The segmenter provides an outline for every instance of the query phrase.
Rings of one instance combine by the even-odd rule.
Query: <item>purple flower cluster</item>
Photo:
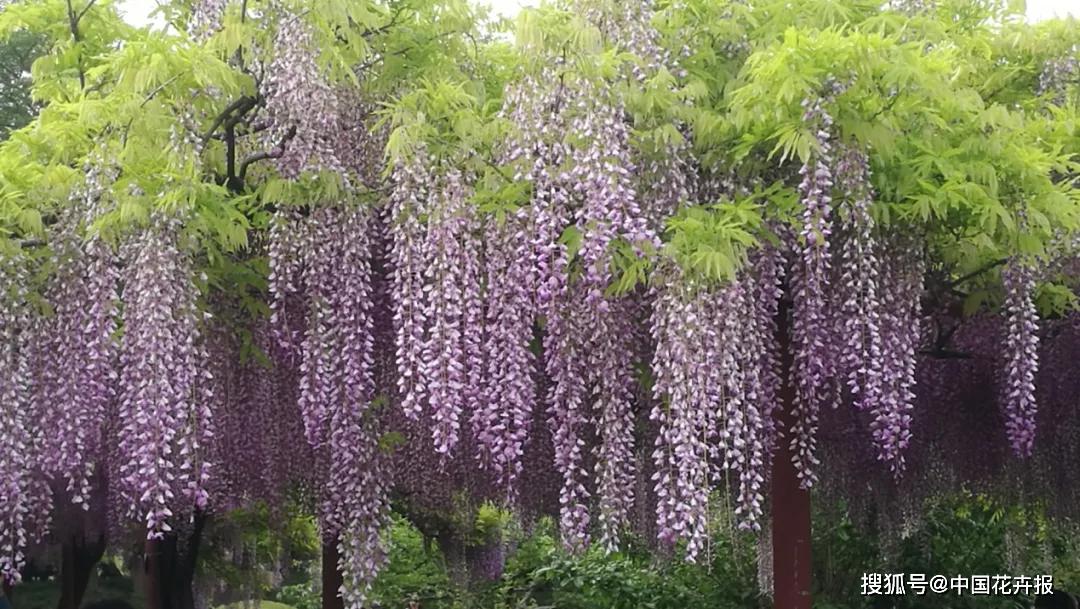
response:
[[[548,399],[550,411],[549,423],[555,454],[555,467],[562,477],[559,501],[560,507],[560,530],[564,547],[573,552],[582,551],[588,544],[590,519],[588,502],[591,495],[586,486],[588,475],[583,463],[587,444],[582,434],[588,422],[588,390],[585,366],[585,353],[581,340],[587,330],[585,324],[587,309],[579,294],[564,288],[552,303],[552,314],[547,316],[544,336],[545,368],[550,384]]]
[[[212,444],[213,430],[207,356],[200,338],[201,315],[197,303],[198,294],[189,257],[181,251],[178,220],[159,218],[125,244],[124,294],[124,334],[121,352],[120,426],[118,434],[120,496],[129,517],[144,520],[150,538],[160,537],[172,530],[173,520],[181,513],[206,507],[210,464],[205,457]]]
[[[579,465],[575,450],[582,442],[576,419],[595,424],[601,441],[596,449],[602,542],[609,549],[615,549],[633,503],[633,427],[631,420],[636,349],[627,312],[633,308],[629,297],[616,298],[605,294],[611,282],[611,249],[617,239],[633,245],[641,253],[643,244],[658,246],[657,238],[639,204],[633,181],[634,172],[629,141],[629,126],[620,106],[601,102],[611,95],[605,85],[583,81],[576,83],[569,124],[572,140],[584,143],[570,146],[572,195],[575,225],[582,239],[578,256],[582,272],[577,281],[565,285],[563,310],[549,320],[548,331],[563,333],[572,326],[558,316],[574,315],[579,330],[559,338],[562,353],[575,351],[586,360],[584,369],[574,370],[574,364],[549,356],[549,375],[553,364],[560,365],[567,388],[563,392],[557,380],[552,393],[567,401],[553,403],[560,433],[567,434],[563,441],[570,474]],[[581,503],[565,513],[566,524],[582,528]],[[567,496],[585,497],[581,482],[567,476]],[[595,414],[593,421],[585,409],[590,406]],[[576,539],[584,539],[579,528]],[[557,455],[562,443],[556,442]]]
[[[725,287],[720,294],[719,313],[724,316],[720,338],[723,349],[718,370],[726,382],[719,400],[724,407],[722,411],[724,429],[719,431],[722,446],[726,448],[722,465],[738,475],[735,514],[739,528],[759,530],[764,501],[761,491],[765,478],[768,459],[770,422],[766,417],[772,404],[763,400],[769,395],[775,396],[778,389],[762,363],[776,334],[766,334],[771,326],[760,323],[760,317],[755,315],[753,297],[760,278],[746,273],[743,278]]]
[[[671,271],[656,296],[652,323],[656,346],[652,364],[656,380],[653,387],[656,403],[649,417],[661,427],[653,454],[658,534],[660,541],[669,545],[685,539],[687,560],[694,561],[707,542],[708,500],[711,488],[725,479],[725,470],[737,474],[735,514],[741,528],[759,530],[764,501],[762,495],[770,449],[769,399],[778,391],[779,375],[767,360],[775,332],[770,333],[776,315],[763,319],[759,310],[775,307],[776,273],[760,276],[747,274],[736,281],[717,287],[704,286],[678,272]]]
[[[376,575],[387,558],[380,534],[389,522],[389,479],[379,446],[378,424],[370,410],[375,391],[375,355],[373,247],[374,211],[341,205],[313,209],[300,230],[304,240],[295,252],[282,258],[280,294],[296,293],[284,285],[285,278],[298,269],[307,316],[300,348],[298,401],[305,435],[312,450],[315,482],[321,487],[319,513],[323,538],[339,544],[341,569],[345,582],[340,592],[348,607],[362,607]],[[292,428],[287,426],[280,433],[289,434]]]
[[[562,236],[573,220],[575,195],[572,178],[560,168],[573,152],[562,140],[569,126],[570,92],[552,72],[541,81],[528,77],[510,91],[504,103],[504,113],[515,126],[515,137],[510,140],[506,154],[507,162],[519,164],[518,178],[528,180],[533,189],[527,220],[531,225],[532,271],[529,283],[535,292],[535,302],[526,315],[543,319],[543,368],[550,383],[547,389],[548,421],[554,452],[554,466],[561,479],[559,495],[560,530],[564,547],[573,552],[584,550],[590,539],[588,473],[584,463],[587,447],[584,435],[590,422],[589,386],[584,358],[589,351],[587,345],[589,307],[585,303],[586,291],[570,282],[570,254]],[[593,273],[604,275],[608,272],[601,259],[613,234],[609,218],[597,218],[601,224],[589,226],[590,253],[594,258]],[[604,302],[599,283],[593,293],[593,303]],[[525,327],[519,326],[518,349],[525,343]],[[600,150],[594,150],[589,158],[600,161]],[[601,201],[593,209],[601,216]],[[521,379],[522,387],[530,381]]]
[[[581,89],[575,101],[570,126],[572,137],[586,143],[571,148],[572,169],[570,175],[579,204],[575,214],[576,224],[583,237],[579,254],[583,268],[582,282],[588,291],[587,302],[598,314],[605,311],[604,292],[610,280],[610,248],[614,240],[621,239],[636,245],[647,243],[657,245],[657,236],[648,228],[631,180],[634,173],[629,143],[629,127],[620,107],[605,102],[610,92],[589,83],[581,83]]]
[[[1073,54],[1060,56],[1045,61],[1038,78],[1036,93],[1040,95],[1048,95],[1054,104],[1063,105],[1066,99],[1067,91],[1070,84],[1076,84],[1080,79],[1080,50],[1074,50]]]
[[[881,300],[878,294],[878,269],[880,262],[873,221],[870,211],[873,196],[867,156],[858,149],[849,148],[841,155],[836,170],[844,198],[840,216],[840,225],[843,238],[840,250],[841,273],[839,293],[841,315],[837,329],[839,339],[840,365],[856,407],[860,409],[876,406],[882,400],[882,385]]]
[[[85,241],[77,232],[84,215],[91,211],[102,194],[99,169],[91,167],[88,172],[86,185],[77,191],[73,205],[52,244],[54,271],[46,288],[46,296],[55,314],[40,322],[44,325],[42,359],[39,363],[39,379],[35,391],[41,404],[38,410],[45,428],[53,430],[46,439],[47,447],[42,464],[50,476],[64,479],[68,500],[89,510],[93,474],[105,458],[104,427],[117,391],[118,344],[114,338],[118,320],[118,286],[120,275],[118,260],[109,246],[96,236]],[[70,362],[82,362],[81,366],[71,366]]]
[[[203,41],[221,29],[223,18],[228,0],[196,0],[192,9],[192,13],[188,28],[188,34],[197,41]]]
[[[1004,390],[1003,403],[1007,435],[1015,454],[1024,457],[1030,456],[1034,445],[1037,405],[1035,395],[1035,376],[1039,367],[1039,357],[1038,316],[1034,302],[1035,274],[1032,265],[1028,262],[1013,258],[1002,271],[1002,280],[1005,291],[1004,307],[1007,318],[1007,330],[1005,340]]]
[[[412,419],[418,419],[423,411],[427,392],[424,370],[424,357],[423,350],[426,339],[427,307],[423,273],[427,265],[426,234],[419,218],[427,213],[428,198],[433,188],[433,180],[428,172],[425,155],[418,153],[412,160],[395,168],[394,175],[394,189],[391,199],[390,233],[392,238],[391,261],[393,272],[391,293],[393,300],[395,336],[395,355],[397,367],[397,388],[403,410]]]
[[[635,339],[634,316],[635,301],[626,298],[612,301],[592,329],[597,339],[588,354],[588,364],[596,383],[594,409],[599,443],[597,447],[596,478],[599,507],[600,543],[609,551],[616,551],[620,545],[620,534],[629,527],[630,511],[634,504],[635,472],[633,399],[636,381],[634,371],[637,358]]]
[[[281,175],[293,179],[308,171],[327,171],[342,174],[344,167],[337,155],[338,134],[340,129],[338,100],[334,90],[325,78],[325,72],[318,62],[311,28],[300,15],[286,13],[282,16],[274,42],[275,55],[267,71],[266,92],[266,109],[271,122],[270,127],[265,131],[264,142],[277,159],[276,164]]]
[[[241,340],[223,319],[239,317],[238,311],[221,302],[214,307],[215,322],[206,334],[215,403],[214,416],[216,435],[212,457],[216,464],[211,493],[211,503],[218,509],[235,509],[261,500],[273,510],[279,509],[289,488],[306,481],[306,469],[311,461],[297,404],[295,376],[289,368],[277,362],[268,322],[261,321],[251,329],[252,342],[249,346],[271,355],[269,365],[259,358],[245,353]]]
[[[46,531],[51,510],[51,493],[40,468],[43,451],[38,423],[35,419],[33,405],[34,392],[32,367],[40,355],[37,340],[44,334],[36,323],[27,298],[28,260],[18,252],[11,254],[4,252],[0,254],[0,427],[6,435],[6,448],[0,455],[0,580],[6,585],[14,585],[20,581],[28,546],[38,541]]]
[[[480,248],[477,238],[478,225],[475,208],[467,199],[462,175],[449,170],[431,203],[427,229],[426,251],[429,257],[429,264],[425,270],[429,331],[423,353],[429,405],[432,416],[435,450],[442,455],[450,455],[459,441],[462,412],[476,412],[482,394],[483,356],[483,309],[480,293]]]
[[[686,541],[686,560],[694,561],[707,542],[708,493],[711,481],[710,444],[715,438],[716,404],[712,401],[710,382],[716,380],[715,367],[717,356],[715,349],[719,338],[713,311],[709,310],[706,291],[677,275],[655,298],[652,326],[656,346],[653,363],[655,404],[649,418],[660,427],[652,457],[657,467],[653,477],[657,517],[657,538],[663,545],[672,546],[681,539]]]
[[[757,400],[765,426],[766,461],[768,464],[778,439],[774,415],[778,405],[780,388],[783,382],[780,358],[780,340],[777,319],[783,294],[783,280],[786,270],[784,253],[775,246],[764,246],[751,255],[749,262],[748,293],[752,308],[750,323],[754,326],[748,331],[761,342],[757,357],[758,374],[760,378],[760,393]]]
[[[803,178],[799,186],[803,223],[799,236],[801,252],[793,281],[795,288],[792,338],[795,354],[793,371],[796,389],[796,418],[790,439],[793,458],[801,485],[808,489],[816,479],[816,467],[819,462],[815,453],[818,412],[828,399],[828,385],[833,374],[830,323],[828,304],[830,267],[829,244],[833,178],[831,166],[831,118],[823,106],[823,100],[804,100],[804,121],[810,125],[816,137],[816,150],[799,171]]]
[[[487,355],[485,376],[486,398],[473,413],[471,423],[481,464],[493,472],[511,497],[516,491],[515,484],[521,472],[525,443],[527,439],[537,392],[535,380],[536,362],[530,346],[533,335],[534,301],[531,280],[531,246],[526,213],[519,212],[508,216],[504,222],[489,221],[486,227],[486,300],[487,308],[485,350]]]
[[[298,365],[307,319],[307,313],[304,299],[305,287],[303,281],[303,248],[306,241],[305,232],[307,226],[295,209],[288,208],[276,211],[270,222],[268,251],[269,265],[268,290],[270,295],[271,327],[276,349],[283,362]]]
[[[883,251],[880,278],[881,318],[881,399],[871,407],[874,418],[871,429],[878,451],[878,458],[887,464],[894,475],[898,477],[903,473],[905,465],[904,453],[911,440],[911,423],[915,397],[916,352],[921,336],[921,298],[923,291],[924,258],[916,242],[909,240],[894,239]]]

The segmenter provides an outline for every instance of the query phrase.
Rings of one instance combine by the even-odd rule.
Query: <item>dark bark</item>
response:
[[[338,567],[339,557],[337,540],[324,540],[322,546],[322,563],[321,567],[322,577],[322,609],[344,609],[343,600],[338,592],[343,584],[343,578]]]
[[[773,574],[773,600],[775,609],[811,609],[811,525],[810,492],[800,487],[788,440],[781,439],[773,459],[771,487]],[[783,383],[779,396],[780,402],[778,421],[781,429],[791,429],[795,415],[794,408],[795,388],[791,380],[793,357],[788,316],[791,307],[782,302],[778,327],[781,350],[781,376]]]
[[[202,512],[196,512],[191,533],[182,549],[176,534],[170,534],[159,540],[147,540],[144,552],[144,594],[148,609],[194,609],[194,580],[199,548],[204,530],[207,516]]]
[[[59,609],[76,609],[80,606],[94,569],[102,557],[106,546],[104,534],[99,534],[97,538],[91,541],[82,534],[73,534],[63,540],[61,550],[62,559],[60,576],[61,584],[61,596],[58,605]]]
[[[143,595],[146,609],[172,609],[166,603],[162,582],[162,556],[164,540],[158,539],[147,539],[144,545],[143,560]]]
[[[194,582],[198,553],[207,518],[204,512],[197,511],[194,517],[192,533],[183,554],[177,554],[176,561],[176,576],[174,580],[173,594],[175,599],[175,606],[179,609],[194,609],[195,605],[194,592]]]

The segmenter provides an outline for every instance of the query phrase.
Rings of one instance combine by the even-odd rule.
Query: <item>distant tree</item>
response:
[[[9,39],[0,42],[0,139],[5,139],[10,132],[28,124],[36,113],[36,108],[31,96],[31,84],[30,69],[34,60],[44,52],[44,37],[36,33],[23,31],[14,33]]]

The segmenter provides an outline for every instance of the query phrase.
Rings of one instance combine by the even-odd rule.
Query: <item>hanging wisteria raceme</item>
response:
[[[531,348],[535,319],[542,311],[552,315],[552,295],[565,280],[565,259],[560,256],[559,236],[567,221],[568,192],[555,172],[562,157],[561,143],[552,138],[562,131],[552,125],[561,119],[558,87],[540,85],[558,80],[524,76],[522,81],[508,86],[500,115],[515,126],[504,143],[503,163],[517,166],[513,179],[527,181],[533,188],[533,205],[507,213],[505,219],[492,218],[485,226],[486,304],[486,398],[473,413],[471,421],[479,462],[494,473],[509,499],[517,498],[515,482],[522,470],[522,461],[537,397],[536,376],[539,368]]]
[[[583,268],[582,282],[587,290],[587,301],[590,307],[601,314],[605,309],[604,292],[610,281],[610,249],[616,239],[622,239],[639,248],[645,244],[659,247],[658,237],[647,225],[631,181],[635,169],[632,163],[629,141],[629,128],[620,106],[599,101],[611,96],[604,86],[583,82],[574,106],[574,115],[570,127],[573,135],[587,141],[587,145],[574,147],[571,152],[573,167],[570,174],[580,205],[575,213],[576,225],[581,234],[580,256]]]
[[[829,239],[832,231],[830,220],[833,181],[830,133],[832,119],[824,107],[824,100],[804,100],[804,120],[814,130],[817,146],[811,157],[800,169],[802,180],[798,188],[802,209],[802,226],[799,236],[800,255],[793,280],[794,296],[792,340],[794,352],[793,372],[796,390],[795,420],[789,441],[801,486],[808,489],[816,479],[816,467],[819,462],[815,452],[818,412],[828,399],[828,385],[832,375],[831,364],[833,355],[831,347],[830,317],[828,307],[829,279],[830,272]]]
[[[581,339],[586,334],[584,293],[570,285],[569,251],[562,237],[567,226],[573,222],[571,181],[561,168],[569,152],[561,140],[567,127],[567,90],[553,70],[537,79],[527,77],[509,92],[503,109],[516,128],[516,140],[511,140],[507,155],[510,162],[520,161],[523,166],[516,177],[528,180],[533,188],[530,210],[533,234],[531,244],[533,255],[531,261],[536,313],[544,319],[543,345],[545,378],[549,380],[545,398],[548,408],[547,426],[550,431],[554,453],[554,467],[561,479],[559,495],[559,524],[563,546],[574,553],[588,546],[590,520],[588,503],[591,495],[585,485],[589,477],[584,465],[586,446],[583,434],[589,421],[586,371],[581,359],[586,351]]]
[[[726,384],[722,403],[726,419],[727,449],[723,464],[738,475],[735,514],[740,529],[759,530],[764,501],[761,490],[765,477],[769,451],[769,422],[766,418],[770,404],[763,401],[765,395],[775,396],[780,386],[768,386],[776,379],[767,372],[770,362],[762,360],[776,334],[766,334],[772,329],[755,314],[754,290],[760,280],[746,272],[743,277],[723,289],[719,310],[724,316],[720,339],[722,352],[719,370]]]
[[[342,514],[342,528],[339,533],[339,569],[343,578],[341,593],[345,607],[349,609],[363,609],[376,577],[389,558],[384,535],[390,524],[390,478],[377,431],[370,428],[371,423],[363,420],[364,413],[357,410],[342,411],[341,426],[335,428],[333,441],[340,456],[343,449],[349,452],[339,461],[335,461],[330,479],[340,476],[349,480],[342,490],[353,494]]]
[[[40,428],[32,404],[34,391],[31,366],[42,357],[35,344],[44,334],[36,323],[27,298],[29,260],[17,252],[13,255],[0,256],[0,429],[4,430],[6,447],[0,454],[0,526],[0,582],[10,587],[21,581],[21,570],[25,564],[27,548],[38,541],[47,530],[51,511],[51,492],[40,466],[44,455]]]
[[[490,469],[512,499],[516,490],[515,485],[522,468],[522,459],[532,417],[532,409],[536,399],[536,359],[530,348],[533,337],[534,301],[530,262],[530,243],[526,212],[520,211],[508,215],[503,222],[491,219],[486,226],[486,263],[487,310],[485,347],[486,357],[486,397],[473,412],[471,421],[473,433],[477,443],[477,455],[482,465]]]
[[[319,64],[310,26],[301,15],[286,12],[282,17],[274,41],[275,55],[267,71],[266,92],[266,108],[271,124],[262,137],[282,176],[294,178],[307,171],[326,171],[344,175],[344,166],[336,155],[340,127],[337,96],[325,77],[325,71]]]
[[[269,263],[268,290],[270,295],[271,325],[273,337],[282,362],[298,366],[307,319],[307,310],[303,272],[304,248],[307,240],[305,233],[308,227],[298,212],[292,208],[276,210],[270,222],[268,253]]]
[[[84,186],[75,193],[72,207],[68,212],[52,245],[54,269],[45,294],[53,309],[53,315],[41,322],[45,328],[38,381],[35,391],[44,428],[49,430],[42,464],[51,477],[63,480],[68,500],[89,510],[93,476],[105,457],[103,438],[104,426],[116,393],[118,345],[114,338],[117,326],[119,268],[117,259],[111,248],[95,235],[86,241],[76,233],[83,221],[92,220],[103,192],[102,179],[108,179],[98,167],[90,166]],[[73,367],[70,362],[82,362]]]
[[[586,407],[591,404],[600,441],[596,449],[602,544],[611,551],[618,547],[620,531],[628,525],[628,512],[633,503],[633,455],[634,430],[631,419],[634,380],[633,367],[635,352],[627,311],[634,309],[629,296],[615,297],[606,294],[612,279],[611,271],[612,249],[617,239],[632,245],[640,256],[645,245],[658,247],[658,239],[641,209],[632,183],[634,172],[629,143],[629,128],[619,105],[596,106],[597,100],[606,97],[606,85],[581,81],[569,129],[589,144],[570,148],[574,166],[569,175],[574,185],[574,197],[579,204],[575,211],[575,226],[581,236],[580,260],[582,268],[581,278],[567,286],[566,301],[574,315],[584,322],[576,336],[563,338],[563,349],[570,338],[579,342],[576,347],[587,359],[583,379],[567,379],[571,387],[564,395],[573,395],[580,387],[586,391]],[[559,432],[573,433],[581,443],[580,431],[575,425],[559,424]],[[566,414],[572,422],[577,415],[593,418],[575,408],[554,414]],[[568,496],[577,494],[571,476],[564,475],[568,486],[564,491]],[[571,519],[567,521],[580,525],[582,519]]]
[[[189,257],[181,251],[178,241],[181,228],[178,220],[156,217],[124,246],[124,335],[121,350],[119,456],[119,494],[126,517],[144,521],[149,538],[158,538],[173,530],[174,519],[183,513],[206,508],[210,465],[205,458],[213,438],[210,386],[206,353],[199,334],[203,318],[197,306],[198,291]]]
[[[1045,62],[1039,75],[1036,91],[1038,95],[1048,95],[1052,103],[1059,105],[1064,105],[1070,84],[1075,85],[1080,81],[1080,50],[1074,50],[1073,54],[1058,57],[1050,59]]]
[[[657,344],[653,365],[657,380],[654,386],[657,399],[668,401],[655,407],[651,417],[662,425],[654,457],[657,463],[658,516],[661,532],[668,528],[668,543],[680,537],[687,538],[687,560],[695,560],[707,537],[707,499],[713,485],[725,483],[727,470],[737,475],[735,515],[740,528],[758,530],[763,509],[762,491],[770,448],[764,396],[777,391],[776,387],[769,388],[762,355],[766,348],[768,325],[757,323],[754,303],[750,301],[759,280],[746,274],[739,279],[714,288],[690,286],[684,289],[675,287],[682,279],[665,289],[657,301],[653,321]]]
[[[393,268],[391,294],[393,299],[395,336],[395,354],[397,369],[397,387],[402,409],[410,419],[419,419],[428,398],[424,367],[424,346],[426,341],[427,297],[425,291],[424,272],[428,265],[428,253],[425,248],[426,235],[419,216],[428,212],[428,199],[433,189],[433,179],[428,172],[426,155],[419,151],[408,163],[399,164],[394,171],[394,188],[391,198],[390,232],[392,239],[390,261]]]
[[[188,28],[188,34],[198,41],[203,41],[221,29],[223,18],[228,0],[195,0]]]
[[[509,156],[510,161],[522,159],[524,166],[514,178],[527,180],[533,187],[530,209],[533,235],[532,240],[533,254],[532,267],[537,313],[549,316],[554,315],[555,297],[566,288],[568,258],[566,244],[560,241],[565,229],[571,221],[570,203],[571,195],[570,185],[562,169],[569,151],[558,136],[565,132],[566,124],[565,90],[553,70],[545,71],[536,79],[527,76],[520,87],[512,88],[506,103],[513,109],[510,115],[520,137],[518,141],[511,141]]]
[[[586,446],[583,436],[584,428],[588,421],[586,372],[584,368],[585,352],[580,340],[586,331],[584,321],[588,312],[582,297],[564,284],[553,297],[550,315],[546,317],[544,345],[546,375],[551,384],[549,390],[550,417],[548,421],[555,453],[555,467],[562,477],[559,499],[560,508],[559,521],[563,546],[571,552],[580,552],[588,545],[590,520],[588,502],[591,495],[586,487],[588,475],[583,463]]]
[[[598,338],[588,354],[588,366],[596,381],[596,399],[594,405],[599,443],[596,449],[596,474],[599,509],[600,543],[609,551],[619,550],[621,533],[629,527],[630,510],[634,504],[635,471],[634,450],[634,424],[633,399],[636,380],[634,367],[636,360],[633,301],[625,298],[609,303],[606,313],[592,329]]]
[[[329,439],[330,423],[333,410],[342,400],[342,370],[340,366],[340,350],[343,346],[344,312],[336,306],[339,295],[337,291],[341,268],[337,250],[339,243],[336,211],[331,208],[320,208],[313,211],[306,222],[303,272],[308,318],[301,347],[299,407],[303,418],[308,443],[316,450],[321,450]]]
[[[879,459],[887,464],[894,476],[902,475],[905,465],[904,452],[910,442],[911,413],[914,407],[915,393],[916,356],[921,336],[921,298],[923,291],[924,260],[922,251],[914,240],[893,239],[891,243],[883,244],[879,292],[882,304],[881,323],[881,399],[870,408],[874,417],[871,428]]]
[[[659,32],[652,24],[655,9],[653,0],[635,0],[623,2],[611,3],[584,2],[578,10],[619,48],[633,54],[638,60],[629,63],[630,76],[640,84],[664,70],[681,78],[687,75],[686,70],[678,66],[670,51],[661,44]],[[689,137],[684,137],[664,144],[663,149],[644,156],[640,150],[635,150],[634,162],[640,169],[634,174],[639,183],[640,201],[649,231],[659,234],[662,230],[664,222],[689,195],[689,166],[692,161],[688,145]],[[676,128],[685,136],[690,130],[684,125],[676,122]],[[677,86],[673,81],[667,88],[674,92]]]
[[[869,210],[873,197],[867,156],[857,148],[848,148],[840,156],[836,167],[839,185],[844,198],[840,212],[841,243],[840,252],[841,276],[838,288],[841,315],[838,320],[837,335],[842,344],[838,345],[841,369],[857,409],[864,409],[878,405],[882,399],[882,371],[881,300],[878,293],[879,248],[874,233],[874,222]]]
[[[297,407],[299,400],[299,364],[286,355],[273,337],[273,328],[269,320],[259,324],[254,333],[254,345],[269,356],[269,369],[253,361],[250,366],[258,376],[260,383],[268,385],[267,403],[262,406],[263,425],[270,427],[265,432],[265,443],[268,448],[269,460],[266,466],[272,486],[268,490],[272,496],[282,496],[286,489],[298,486],[310,486],[313,476],[310,465],[313,461],[301,413]],[[258,396],[265,390],[260,388]]]
[[[780,359],[780,339],[777,318],[783,293],[783,282],[786,269],[784,253],[776,246],[765,245],[751,255],[748,266],[749,270],[747,278],[750,283],[748,291],[752,309],[750,321],[754,328],[748,330],[759,338],[761,343],[757,356],[757,362],[761,383],[758,399],[759,409],[765,425],[766,462],[770,461],[773,450],[778,440],[774,414],[778,408],[779,392],[783,382]]]
[[[43,339],[49,346],[45,355],[43,384],[37,389],[41,393],[42,413],[51,432],[47,439],[49,447],[43,464],[53,476],[63,479],[71,501],[88,509],[92,477],[102,455],[102,437],[104,423],[115,394],[117,344],[114,339],[117,317],[117,287],[119,269],[109,248],[96,239],[85,244],[78,243],[76,235],[68,234],[57,239],[54,245],[57,267],[46,295],[53,307],[54,315],[43,323],[49,328]],[[74,361],[85,362],[80,366],[70,366]]]
[[[711,481],[710,446],[715,440],[715,408],[708,383],[716,377],[716,354],[712,351],[717,341],[717,320],[708,306],[706,289],[680,280],[670,280],[654,299],[652,330],[656,345],[652,366],[655,378],[653,389],[656,401],[649,418],[659,426],[653,457],[657,469],[653,476],[656,507],[658,540],[668,548],[685,539],[687,560],[694,561],[707,542],[708,490]]]
[[[375,390],[375,343],[372,265],[372,210],[341,206],[315,208],[305,221],[306,244],[301,249],[301,262],[308,316],[301,352],[298,400],[307,440],[314,453],[315,483],[320,487],[319,510],[322,538],[339,545],[339,568],[345,581],[340,592],[349,609],[361,608],[379,569],[387,560],[381,536],[389,521],[389,476],[379,448],[378,424],[370,410]]]
[[[442,179],[432,203],[428,220],[426,249],[430,261],[425,271],[427,283],[429,331],[423,352],[424,366],[435,450],[442,455],[451,455],[460,438],[463,413],[476,412],[482,395],[483,357],[483,311],[480,299],[480,249],[477,237],[478,226],[475,207],[468,201],[463,178],[457,171],[449,171]]]
[[[1005,291],[1004,307],[1007,320],[1007,331],[1005,336],[1004,393],[1002,397],[1007,436],[1015,453],[1022,457],[1030,456],[1034,445],[1037,406],[1035,394],[1035,378],[1039,365],[1038,316],[1034,302],[1035,274],[1032,263],[1014,257],[1007,264],[1002,272],[1002,281]]]
[[[278,376],[293,380],[292,374],[274,361],[274,347],[267,322],[261,320],[253,329],[250,345],[245,349],[242,341],[223,320],[233,313],[226,305],[220,305],[214,308],[216,323],[210,327],[206,342],[211,364],[212,386],[215,402],[214,416],[216,435],[213,456],[217,464],[210,499],[216,508],[224,510],[247,507],[261,500],[272,510],[280,510],[286,491],[291,487],[306,480],[299,470],[310,466],[311,461],[295,400],[283,406],[284,400],[295,399],[296,394],[283,385]],[[269,365],[249,351],[253,348],[271,354]],[[298,462],[300,467],[289,463]]]

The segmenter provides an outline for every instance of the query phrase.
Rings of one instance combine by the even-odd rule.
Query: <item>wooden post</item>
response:
[[[794,409],[795,388],[791,382],[793,359],[790,337],[789,303],[782,303],[778,322],[781,368],[782,387],[779,396],[780,402],[778,416],[779,429],[784,430],[785,434],[780,440],[773,458],[771,489],[773,573],[773,600],[775,609],[811,609],[811,525],[810,492],[800,487],[790,448],[790,437],[785,433],[791,428],[795,418]]]

